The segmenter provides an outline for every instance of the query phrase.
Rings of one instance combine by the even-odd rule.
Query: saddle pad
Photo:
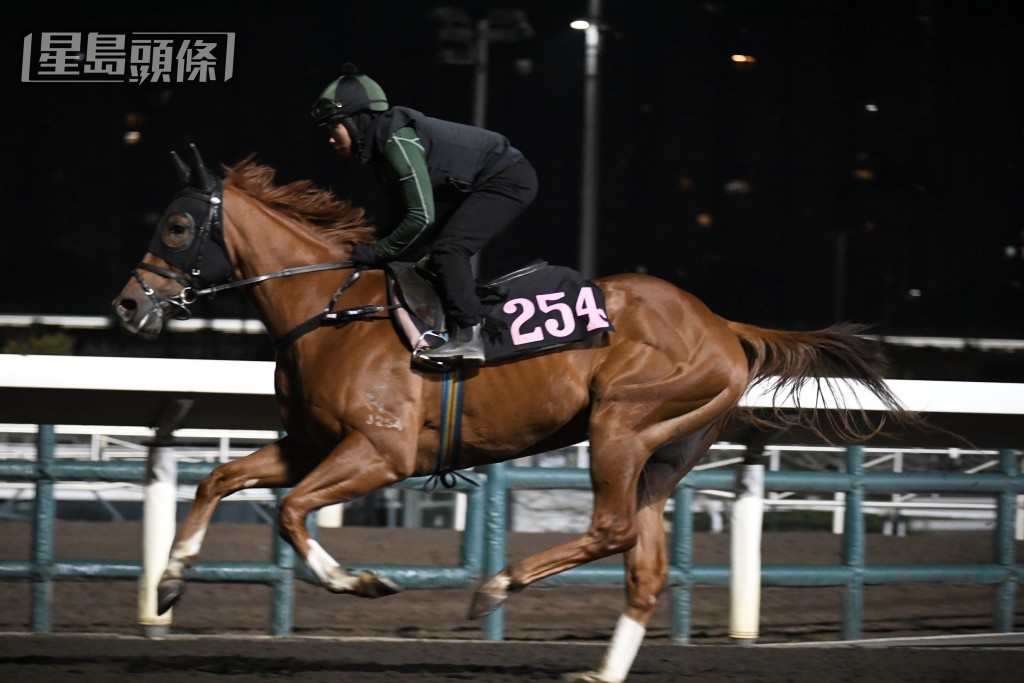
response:
[[[485,308],[484,338],[488,363],[502,361],[583,340],[591,336],[615,331],[607,316],[604,294],[599,287],[576,271],[565,267],[548,265],[531,273],[511,280],[496,287],[483,301]]]

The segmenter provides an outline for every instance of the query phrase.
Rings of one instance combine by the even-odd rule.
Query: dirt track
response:
[[[116,636],[85,637],[70,635],[36,636],[0,636],[0,680],[22,683],[52,683],[68,680],[113,683],[159,680],[163,683],[224,681],[277,681],[286,679],[314,683],[360,682],[375,683],[477,681],[499,683],[557,680],[564,674],[589,668],[599,663],[603,646],[586,644],[505,642],[396,640],[391,642],[311,638],[289,639],[178,636],[163,642]],[[731,646],[678,646],[654,644],[642,648],[629,679],[630,683],[678,681],[765,683],[835,683],[873,681],[912,683],[1018,683],[1024,662],[1024,649],[932,648],[869,650],[851,647],[782,649],[760,646],[743,648]]]
[[[595,667],[622,605],[621,588],[532,588],[512,598],[505,615],[506,643],[482,643],[479,623],[464,619],[472,589],[413,591],[376,601],[333,595],[316,586],[298,583],[295,594],[294,639],[268,639],[270,591],[266,586],[192,583],[174,615],[173,637],[160,641],[137,639],[134,581],[60,581],[54,587],[53,636],[28,635],[30,587],[23,583],[0,583],[0,631],[21,633],[0,636],[0,681],[139,680],[139,675],[160,674],[160,681],[205,681],[227,676],[239,681],[296,678],[303,681],[549,681],[567,672]],[[771,681],[1019,681],[1024,665],[1024,648],[952,648],[863,650],[852,648],[741,648],[727,645],[728,595],[726,588],[698,586],[693,597],[693,646],[670,646],[668,606],[660,605],[630,680]],[[992,588],[981,586],[928,584],[866,587],[863,630],[866,638],[983,633],[992,629]],[[772,644],[835,641],[841,637],[842,593],[839,588],[767,588],[763,593],[761,643]],[[458,553],[458,535],[448,532],[348,528],[320,532],[322,543],[344,563],[451,564]],[[991,540],[986,534],[950,534],[902,538],[868,536],[868,563],[988,562],[992,555]],[[57,559],[138,559],[140,530],[136,523],[58,522],[56,536]],[[244,524],[214,524],[207,538],[204,560],[264,560],[269,557],[272,536],[268,527]],[[839,563],[840,539],[827,533],[778,533],[765,535],[765,563]],[[28,524],[0,523],[0,558],[27,559],[30,549]],[[728,537],[700,533],[695,544],[696,563],[727,563]],[[509,557],[519,557],[565,539],[559,534],[512,534]],[[1018,594],[1018,628],[1024,624],[1024,595]],[[392,642],[357,640],[353,637],[398,638]]]

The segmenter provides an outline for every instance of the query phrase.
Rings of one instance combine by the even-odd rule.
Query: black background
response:
[[[1022,234],[1024,230],[1024,28],[1017,2],[878,1],[605,1],[601,65],[598,274],[643,270],[693,291],[726,318],[787,329],[816,328],[844,319],[870,324],[878,334],[1024,338]],[[438,61],[437,24],[427,14],[442,1],[328,3],[68,3],[46,2],[9,9],[3,26],[2,200],[0,313],[103,314],[147,245],[155,221],[177,188],[167,154],[195,141],[210,165],[234,163],[251,154],[277,169],[281,183],[308,177],[387,219],[375,187],[359,166],[332,155],[321,133],[308,125],[308,107],[345,61],[353,61],[382,85],[392,101],[445,119],[472,121],[473,68]],[[474,19],[492,8],[514,6],[525,11],[535,35],[518,44],[491,44],[487,126],[506,135],[535,163],[541,182],[540,196],[526,215],[483,254],[483,273],[498,274],[539,256],[567,266],[578,266],[584,35],[567,24],[586,13],[586,1],[525,1],[460,3]],[[235,76],[227,82],[154,84],[20,83],[24,35],[60,31],[120,33],[147,31],[235,32]],[[224,296],[208,315],[248,315],[242,300]],[[140,119],[141,143],[124,145],[130,113]],[[733,53],[754,55],[753,66],[730,62]],[[532,72],[520,73],[523,59],[531,60]]]

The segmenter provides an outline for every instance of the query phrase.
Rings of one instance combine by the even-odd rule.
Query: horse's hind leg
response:
[[[639,369],[648,358],[641,349],[634,349],[632,354],[606,362],[607,372],[595,376],[592,402],[589,418],[591,454],[590,472],[594,495],[594,505],[590,525],[582,537],[524,559],[493,576],[475,592],[469,616],[474,619],[498,609],[507,599],[510,591],[518,591],[542,579],[614,553],[628,551],[637,543],[638,482],[652,455],[670,444],[692,444],[678,447],[677,466],[670,468],[681,477],[707,449],[700,447],[721,424],[724,416],[732,411],[746,387],[748,370],[742,348],[731,333],[719,329],[715,335],[707,334],[697,359],[676,360],[670,365],[654,352],[653,369],[646,374]]]
[[[583,682],[616,682],[625,680],[641,644],[660,595],[667,584],[669,569],[664,523],[664,511],[668,498],[682,477],[704,456],[718,434],[719,429],[708,429],[685,440],[666,446],[655,453],[645,466],[639,483],[636,544],[625,553],[626,607],[617,624],[600,670],[567,675],[564,680]]]
[[[638,479],[649,454],[632,430],[608,428],[591,431],[591,475],[594,493],[594,506],[589,527],[581,537],[526,558],[493,576],[475,592],[469,614],[470,618],[477,618],[498,609],[508,598],[510,592],[517,592],[542,579],[578,566],[632,548],[636,539],[636,494]]]
[[[250,488],[291,486],[304,472],[296,470],[294,462],[287,463],[284,454],[288,444],[283,439],[267,445],[244,457],[218,466],[211,471],[198,486],[195,499],[186,518],[178,530],[170,555],[168,564],[158,584],[158,613],[163,614],[181,597],[185,589],[184,572],[195,563],[212,516],[219,502],[225,497],[237,491]]]

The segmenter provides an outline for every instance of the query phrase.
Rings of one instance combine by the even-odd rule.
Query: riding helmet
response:
[[[322,92],[318,100],[314,103],[311,113],[315,125],[325,124],[337,119],[348,118],[356,114],[366,112],[373,114],[386,111],[389,105],[385,94],[380,85],[366,75],[360,73],[355,65],[350,63],[343,66],[341,76],[330,83]]]

